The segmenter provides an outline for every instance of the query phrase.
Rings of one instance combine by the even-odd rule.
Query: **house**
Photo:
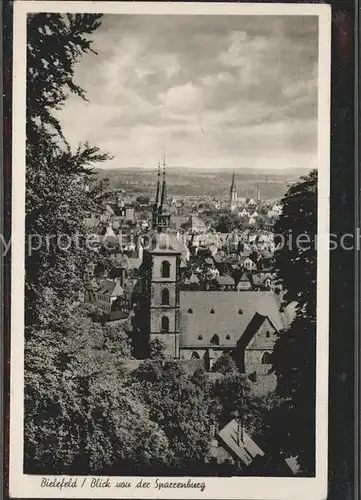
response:
[[[238,282],[236,286],[236,290],[238,291],[245,290],[251,290],[252,288],[252,284],[250,280],[250,277],[248,273],[244,272]]]
[[[221,275],[217,277],[214,280],[218,286],[218,290],[225,291],[227,291],[234,290],[235,286],[235,281],[231,276],[227,275]]]
[[[256,218],[252,217],[250,217],[248,221],[248,226],[255,226],[256,222]]]
[[[212,458],[219,464],[226,462],[230,462],[237,465],[237,469],[248,476],[289,477],[294,477],[298,471],[298,463],[293,459],[283,459],[277,451],[262,449],[248,433],[239,417],[236,417],[229,422],[218,432],[214,432],[214,425],[211,431],[211,440],[210,453]]]
[[[257,265],[255,263],[251,258],[243,256],[240,256],[239,258],[239,262],[242,267],[244,270],[249,272],[254,271],[257,269]]]
[[[274,279],[275,275],[272,273],[266,273],[262,272],[260,273],[252,273],[251,278],[252,288],[255,290],[270,290],[272,286]]]
[[[206,224],[204,222],[199,216],[192,214],[191,216],[190,214],[188,221],[185,226],[190,232],[195,234],[204,233],[206,232],[207,228]]]
[[[194,290],[199,289],[200,282],[197,276],[193,273],[188,277],[186,277],[183,281],[182,288],[185,289],[190,290]]]
[[[220,457],[220,448],[226,451],[226,456],[223,451],[221,456],[232,460],[240,465],[242,469],[247,468],[257,456],[264,457],[265,453],[254,441],[245,430],[243,425],[234,418],[215,435],[215,440],[211,444],[211,456],[218,458]]]
[[[100,308],[104,312],[111,312],[113,303],[117,300],[116,299],[122,296],[124,292],[123,288],[120,283],[120,280],[116,279],[113,280],[109,279],[105,279],[100,282],[99,287],[94,291],[94,295],[96,306]]]

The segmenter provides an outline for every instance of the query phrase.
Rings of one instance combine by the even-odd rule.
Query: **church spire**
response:
[[[230,189],[230,201],[231,205],[235,204],[237,200],[236,186],[235,183],[235,172],[233,169],[232,181]]]
[[[162,190],[161,197],[160,208],[162,211],[165,201],[166,203],[166,167],[165,156],[163,159],[163,177]]]
[[[233,191],[235,191],[236,187],[235,189],[235,170],[233,170],[232,181],[230,190]]]
[[[159,205],[160,197],[160,175],[161,177],[160,168],[160,161],[158,161],[158,175],[157,184],[156,197],[155,204],[158,208]]]

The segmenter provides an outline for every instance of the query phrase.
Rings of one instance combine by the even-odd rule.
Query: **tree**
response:
[[[285,245],[275,255],[275,265],[279,278],[286,292],[284,298],[286,303],[297,302],[296,317],[288,329],[280,334],[275,346],[272,356],[273,369],[278,378],[277,393],[285,400],[274,413],[274,437],[287,455],[297,456],[301,468],[304,474],[314,474],[315,468],[315,401],[316,347],[316,264],[317,254],[315,244],[317,229],[317,171],[312,171],[309,175],[302,177],[298,182],[291,186],[282,201],[282,214],[276,224],[275,231],[286,238],[292,235],[293,245]],[[309,238],[309,245],[296,245],[297,236],[302,234]]]
[[[65,15],[42,13],[28,16],[27,72],[26,161],[26,325],[43,325],[45,318],[50,316],[54,300],[46,300],[50,295],[61,300],[75,301],[86,280],[89,261],[96,258],[96,254],[85,243],[87,235],[83,222],[84,216],[101,203],[105,183],[95,184],[90,193],[83,189],[84,185],[95,178],[90,166],[109,158],[95,147],[85,144],[79,146],[75,152],[71,152],[55,113],[62,108],[70,92],[85,99],[85,92],[74,81],[74,67],[83,54],[91,50],[91,34],[99,27],[101,15]]]
[[[101,14],[67,14],[39,13],[27,15],[27,32],[28,36],[27,45],[27,140],[29,145],[34,145],[46,135],[48,141],[50,137],[57,143],[60,137],[66,142],[63,136],[60,123],[55,116],[54,111],[61,109],[70,93],[86,98],[85,91],[74,82],[74,69],[76,64],[85,53],[92,51],[92,42],[90,35],[100,26]]]
[[[125,369],[124,360],[130,356],[129,341],[125,332],[115,325],[100,325],[92,322],[80,309],[67,314],[61,322],[47,330],[33,331],[26,345],[25,363],[26,367],[25,414],[25,468],[30,473],[42,473],[64,474],[68,473],[89,474],[103,471],[110,472],[119,467],[146,467],[168,461],[168,442],[164,433],[157,424],[149,418],[149,412],[142,402],[125,385]]]
[[[236,373],[238,372],[237,367],[235,362],[229,353],[225,353],[220,356],[216,361],[213,366],[212,369],[213,372],[217,372],[225,375],[228,374],[232,373]]]
[[[216,218],[214,222],[214,226],[217,232],[226,233],[230,233],[239,226],[239,222],[236,215],[234,214],[221,214],[216,217]]]
[[[237,372],[232,372],[222,376],[215,381],[212,392],[215,401],[213,408],[215,418],[221,425],[225,425],[233,418],[233,414],[236,410],[241,415],[243,420],[251,417],[247,410],[248,404],[247,402],[250,394],[250,382],[246,376]]]
[[[158,339],[155,339],[149,342],[149,356],[151,359],[158,360],[164,360],[165,358],[165,345],[162,341]]]
[[[304,317],[315,318],[316,306],[316,274],[317,268],[316,264],[317,258],[316,240],[317,234],[317,171],[313,170],[309,175],[301,177],[301,179],[290,187],[282,201],[282,213],[275,225],[275,234],[279,235],[279,239],[286,242],[276,254],[275,267],[278,277],[286,291],[284,299],[287,303],[296,302],[298,311]]]
[[[133,374],[132,389],[147,406],[150,418],[158,424],[168,438],[171,457],[170,465],[174,468],[186,468],[199,469],[203,464],[208,452],[209,442],[209,417],[211,401],[206,384],[206,379],[198,372],[194,374],[187,372],[183,364],[175,361],[155,361],[145,360]]]

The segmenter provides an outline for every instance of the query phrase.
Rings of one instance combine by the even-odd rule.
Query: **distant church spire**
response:
[[[157,207],[159,206],[160,196],[160,175],[161,177],[160,168],[160,161],[158,161],[158,176],[157,183],[156,198],[155,203]]]
[[[163,181],[162,186],[161,201],[160,206],[161,210],[162,210],[166,201],[166,167],[165,156],[163,159]]]
[[[231,191],[235,190],[235,172],[233,169],[232,179],[231,188],[230,187]]]
[[[233,169],[232,181],[230,189],[230,203],[232,204],[236,202],[237,201],[237,197],[235,181],[235,172]]]

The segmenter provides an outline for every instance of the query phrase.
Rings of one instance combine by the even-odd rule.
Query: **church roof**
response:
[[[262,315],[257,312],[253,317],[247,327],[245,331],[240,340],[240,342],[243,346],[247,346],[252,339],[253,337],[258,331],[265,321],[268,321],[271,327],[275,328],[274,326],[267,316]]]
[[[276,329],[281,331],[285,326],[277,302],[275,294],[271,291],[244,291],[240,292],[228,291],[180,291],[180,329],[182,346],[197,346],[210,345],[212,337],[216,334],[219,338],[219,346],[235,347],[238,341],[245,332],[247,327],[256,313],[269,317]],[[192,313],[187,312],[192,309]]]

